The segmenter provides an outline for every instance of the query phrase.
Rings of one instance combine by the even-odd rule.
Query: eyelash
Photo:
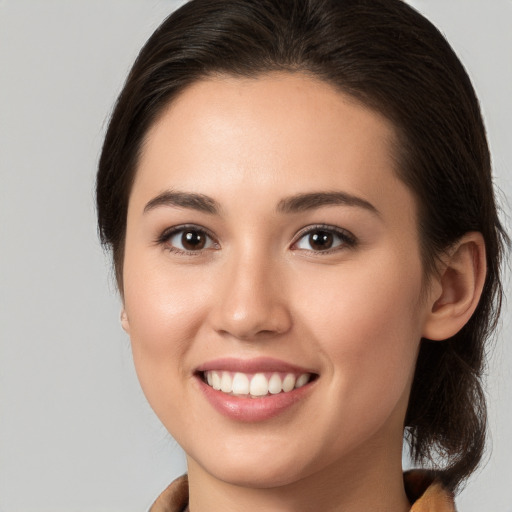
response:
[[[165,246],[170,252],[187,256],[196,256],[206,249],[192,250],[188,250],[180,249],[170,244],[172,237],[181,233],[182,235],[187,232],[194,233],[207,237],[217,248],[220,247],[218,243],[210,232],[203,228],[195,225],[181,225],[166,229],[156,240],[156,244]]]
[[[357,239],[353,234],[343,229],[329,225],[321,224],[309,226],[300,231],[291,245],[292,250],[305,236],[310,236],[315,233],[325,233],[339,239],[339,244],[326,250],[304,249],[297,249],[319,255],[325,255],[334,253],[347,248],[354,248],[357,244]],[[187,250],[178,248],[170,244],[170,240],[175,236],[181,233],[182,237],[187,231],[208,238],[215,249],[221,248],[213,235],[207,230],[201,227],[194,225],[182,225],[166,229],[156,240],[156,244],[165,246],[170,252],[187,256],[195,256],[212,247],[203,248],[196,250]]]
[[[354,248],[357,244],[357,240],[355,236],[347,230],[329,225],[319,224],[315,225],[309,226],[300,231],[292,244],[292,248],[298,244],[304,237],[309,236],[315,233],[324,233],[337,237],[340,241],[339,245],[325,250],[303,249],[302,250],[315,254],[326,255],[349,248]]]

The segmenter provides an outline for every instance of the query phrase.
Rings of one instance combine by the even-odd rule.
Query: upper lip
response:
[[[204,372],[213,370],[222,371],[229,371],[253,374],[251,373],[276,372],[300,374],[309,373],[316,373],[308,369],[300,366],[276,359],[267,357],[260,357],[249,359],[227,358],[221,358],[209,361],[202,364],[195,370],[198,372]]]

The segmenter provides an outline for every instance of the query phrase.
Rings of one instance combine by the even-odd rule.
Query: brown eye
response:
[[[184,231],[181,236],[181,244],[185,250],[200,250],[204,248],[206,244],[206,235],[198,231]]]
[[[356,246],[356,238],[349,232],[337,227],[320,227],[312,227],[302,232],[302,236],[294,243],[292,248],[307,251],[320,253],[334,251],[338,249],[342,249]]]
[[[170,234],[164,234],[160,241],[172,250],[171,251],[179,253],[184,253],[198,252],[216,247],[215,243],[209,235],[202,229],[191,227],[183,227],[185,228],[175,229]]]
[[[332,247],[334,239],[334,234],[324,231],[317,231],[310,234],[308,242],[310,246],[313,250],[317,250],[319,251],[329,249]]]

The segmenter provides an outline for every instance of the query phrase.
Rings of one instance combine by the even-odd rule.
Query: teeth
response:
[[[242,395],[249,394],[250,385],[249,378],[245,374],[236,372],[234,376],[232,384],[232,390],[233,394]]]
[[[230,393],[232,390],[232,380],[231,375],[227,372],[223,372],[222,375],[221,379],[220,390],[224,392],[225,393]]]
[[[221,388],[221,378],[217,372],[207,372],[212,374],[211,378],[212,382],[212,387],[216,390],[220,390]]]
[[[262,397],[271,394],[277,394],[283,392],[288,392],[305,385],[311,380],[311,374],[307,373],[297,375],[290,373],[285,374],[276,372],[271,374],[258,373],[251,375],[239,372],[234,373],[226,371],[206,371],[204,375],[206,383],[215,390],[219,390],[225,393],[240,396]]]
[[[271,394],[277,394],[281,392],[282,390],[282,384],[280,376],[278,374],[274,373],[270,378],[268,384],[268,389]]]
[[[269,390],[269,384],[267,379],[265,375],[261,373],[258,373],[253,376],[250,383],[250,394],[253,396],[264,396],[268,394]]]
[[[294,389],[295,385],[296,377],[292,374],[287,374],[283,381],[283,390],[284,392],[288,392]]]
[[[297,379],[295,384],[295,388],[299,388],[303,386],[308,383],[309,379],[309,375],[307,374],[301,374]]]

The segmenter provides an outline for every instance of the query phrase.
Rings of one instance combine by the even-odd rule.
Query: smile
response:
[[[212,389],[234,396],[252,398],[260,398],[265,396],[276,395],[282,393],[287,393],[293,390],[304,386],[312,380],[313,375],[309,373],[302,373],[298,374],[292,373],[275,372],[263,373],[261,372],[252,374],[239,372],[209,370],[203,373],[203,379]]]
[[[293,411],[299,403],[307,400],[317,386],[320,375],[310,367],[300,367],[281,360],[265,357],[260,357],[247,360],[234,358],[221,358],[204,363],[195,369],[195,381],[198,385],[198,389],[210,404],[225,417],[238,422],[254,422],[265,421],[289,411]]]

